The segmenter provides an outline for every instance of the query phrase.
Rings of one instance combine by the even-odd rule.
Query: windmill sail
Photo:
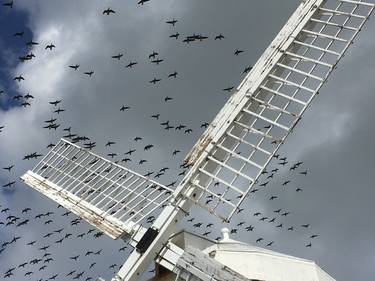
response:
[[[137,227],[143,238],[131,240],[136,243],[137,250],[132,253],[117,275],[115,280],[137,280],[154,258],[159,256],[167,242],[176,225],[194,202],[227,222],[238,211],[241,204],[282,143],[301,119],[303,114],[338,63],[374,9],[374,3],[357,0],[304,0],[222,109],[186,158],[186,162],[193,166],[175,191],[105,159],[64,140],[59,142],[32,171],[28,171],[22,178],[25,182],[87,220],[114,239],[124,234],[132,235]],[[139,225],[152,217],[166,205],[163,211],[147,231]],[[177,265],[174,258],[169,260],[171,268]],[[178,250],[176,256],[183,254]]]
[[[189,185],[201,191],[199,196],[189,196],[191,200],[227,221],[238,211],[241,204],[280,146],[296,125],[309,105],[338,63],[374,9],[374,4],[363,1],[343,0],[304,1],[237,89],[193,148],[186,158],[186,162],[193,165],[192,172],[185,178]]]
[[[62,139],[40,162],[32,171],[28,171],[22,178],[25,182],[79,216],[83,218],[114,239],[124,234],[131,234],[141,223],[152,222],[154,218],[171,196],[173,190],[99,156],[67,141]]]

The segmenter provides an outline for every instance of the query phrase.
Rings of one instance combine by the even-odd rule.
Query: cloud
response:
[[[9,73],[10,77],[22,74],[26,80],[13,86],[22,94],[29,92],[35,97],[28,108],[14,107],[6,111],[0,110],[0,123],[6,125],[4,133],[0,133],[0,165],[17,164],[13,175],[20,175],[34,165],[36,161],[21,161],[23,156],[34,151],[45,153],[47,143],[56,142],[64,133],[61,128],[72,127],[72,132],[90,137],[99,144],[95,150],[103,156],[116,151],[120,158],[131,148],[138,149],[129,167],[139,172],[156,171],[165,166],[172,167],[160,181],[168,185],[179,172],[178,165],[201,133],[200,124],[211,120],[228,98],[220,89],[239,84],[244,67],[253,64],[292,12],[299,1],[282,2],[264,1],[257,3],[239,1],[235,4],[224,1],[159,2],[153,1],[142,7],[133,2],[120,3],[112,1],[17,1],[17,7],[29,16],[29,25],[33,33],[33,40],[39,43],[32,51],[37,57],[29,62],[20,63]],[[230,225],[234,229],[241,220],[256,227],[254,232],[241,231],[233,236],[241,241],[252,243],[259,237],[275,242],[274,249],[316,260],[340,280],[354,280],[360,273],[362,280],[371,280],[372,269],[370,262],[359,269],[357,261],[364,256],[373,259],[373,250],[369,246],[375,231],[367,221],[374,210],[371,204],[372,160],[374,156],[371,150],[373,136],[372,123],[374,62],[372,53],[375,43],[372,34],[374,22],[370,21],[312,105],[281,151],[291,162],[302,160],[309,176],[296,175],[289,172],[286,166],[268,189],[260,191],[245,202],[246,212],[237,216]],[[57,210],[52,202],[18,183],[14,195],[5,197],[1,205],[13,207],[19,213],[22,206],[33,206],[32,218],[40,211],[55,210],[57,218],[53,226],[46,228],[42,219],[29,227],[21,243],[34,239],[40,240],[41,236],[60,227],[66,228],[64,232],[77,234],[87,231],[88,225],[83,223],[76,228],[70,226],[71,217],[61,217],[62,209]],[[98,239],[67,240],[65,248],[54,245],[57,235],[50,240],[46,239],[39,245],[51,244],[57,262],[50,265],[48,273],[61,272],[61,268],[77,268],[68,257],[77,254],[83,255],[86,249],[97,249]],[[112,263],[122,264],[126,257],[117,252],[123,241],[104,239],[99,241],[104,250],[103,258],[99,256],[97,273],[104,272],[109,278],[108,266]],[[284,225],[282,231],[270,223],[262,223],[252,214],[258,211],[271,219],[278,208],[291,212],[290,216],[276,220]],[[184,36],[199,32],[210,37],[208,41],[189,45],[168,36],[178,31]],[[217,237],[223,224],[194,207],[191,215],[203,223],[214,222],[212,237]],[[24,256],[31,256],[29,248],[21,248],[17,246],[7,249],[6,267],[18,263],[19,251]],[[195,131],[190,135],[176,130],[166,131],[159,124],[168,120],[175,126],[183,124]],[[44,121],[55,116],[61,125],[56,131],[43,129]],[[311,251],[304,248],[312,231],[320,234]],[[155,50],[164,61],[158,66],[149,62],[148,55]],[[292,185],[285,191],[280,188],[282,180],[292,178]],[[106,17],[101,11],[109,6],[116,10],[116,14]],[[238,48],[246,50],[242,57],[233,57],[233,51]],[[214,41],[213,37],[222,31],[226,38],[222,42]],[[179,19],[176,27],[168,26],[165,21],[172,18]],[[103,146],[108,139],[118,142],[112,149]],[[88,268],[91,259],[81,259],[81,268]],[[144,152],[143,147],[150,143],[156,145],[150,152]],[[299,225],[309,222],[312,230],[303,231]],[[162,78],[161,83],[153,85],[148,82],[155,77]],[[131,61],[139,62],[132,70],[124,67]],[[110,58],[119,52],[125,56],[119,61]],[[56,99],[63,100],[56,108],[48,103]],[[24,229],[14,229],[8,234],[21,235]],[[179,73],[176,79],[167,78],[173,70]],[[171,156],[173,149],[179,149],[183,152],[175,157]],[[57,46],[51,51],[44,49],[50,42]],[[67,110],[59,115],[52,112],[59,107]],[[141,158],[149,160],[144,166],[136,165]],[[120,112],[122,104],[130,106],[130,111]],[[274,202],[267,199],[275,193],[280,198]],[[157,113],[161,114],[160,120],[153,120],[150,116]],[[288,232],[285,227],[295,225],[296,231]],[[94,74],[90,78],[82,72],[93,70]],[[294,191],[300,185],[304,189],[300,195]],[[80,68],[75,72],[69,66],[79,64]],[[142,136],[142,142],[134,142],[134,136]],[[171,102],[163,102],[166,96],[174,97]],[[2,174],[1,180],[7,181],[8,174]],[[202,235],[202,229],[192,229]],[[34,248],[33,255],[41,254]],[[192,224],[183,223],[190,229]]]

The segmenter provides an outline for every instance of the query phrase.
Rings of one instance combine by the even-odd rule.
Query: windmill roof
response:
[[[228,231],[224,228],[222,230],[223,238],[220,240],[216,240],[201,236],[195,233],[185,230],[183,230],[175,234],[174,237],[182,235],[184,236],[185,244],[191,244],[192,236],[204,243],[202,243],[202,247],[199,247],[203,252],[208,253],[215,251],[243,253],[259,253],[271,255],[279,257],[291,259],[302,262],[315,263],[314,261],[309,260],[277,252],[259,247],[249,244],[244,243],[230,238]]]

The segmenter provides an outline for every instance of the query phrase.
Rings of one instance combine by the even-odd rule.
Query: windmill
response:
[[[199,280],[221,280],[206,273],[202,269],[184,266],[184,251],[169,240],[170,236],[175,233],[179,222],[195,203],[225,221],[229,221],[238,211],[260,175],[301,118],[303,114],[346,52],[374,9],[374,3],[357,0],[304,0],[297,9],[236,90],[192,149],[185,159],[186,167],[192,167],[175,190],[105,159],[89,151],[63,139],[30,171],[21,177],[26,183],[87,221],[114,239],[125,239],[135,248],[113,280],[137,280],[153,260],[172,270],[178,271],[180,278],[186,279],[192,276]],[[205,196],[212,196],[212,202],[205,204]],[[147,221],[154,221],[150,228],[143,227]],[[232,273],[233,280],[244,280]],[[215,182],[221,183],[220,187],[215,186]]]

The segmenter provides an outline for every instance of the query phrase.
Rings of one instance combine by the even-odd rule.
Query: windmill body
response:
[[[192,167],[176,189],[172,189],[130,170],[118,165],[65,140],[61,140],[41,161],[32,171],[28,171],[22,178],[29,185],[89,222],[114,239],[121,238],[127,240],[136,250],[132,252],[114,280],[138,280],[154,259],[168,270],[184,272],[180,263],[190,253],[173,243],[171,236],[178,231],[178,224],[195,203],[227,222],[240,210],[241,205],[279,148],[302,118],[303,114],[346,52],[374,9],[374,2],[354,0],[304,0],[300,5],[221,110],[186,158],[186,164]],[[189,272],[201,281],[206,279],[202,269]],[[142,227],[152,217],[156,218],[150,228]],[[204,202],[207,195],[213,197],[209,205]],[[233,278],[242,278],[233,273]],[[215,186],[218,181],[221,187]]]
[[[187,280],[218,280],[249,281],[259,280],[274,281],[286,280],[291,281],[309,280],[310,281],[332,281],[336,280],[333,278],[312,261],[291,256],[268,250],[230,239],[229,234],[229,230],[224,228],[222,231],[222,239],[218,241],[206,238],[187,231],[182,231],[172,236],[170,240],[176,245],[184,249],[184,254],[177,263],[180,270],[175,272],[165,269],[162,265],[156,264],[156,276],[147,281]],[[202,274],[201,279],[191,275],[191,271],[203,269],[207,279]]]

